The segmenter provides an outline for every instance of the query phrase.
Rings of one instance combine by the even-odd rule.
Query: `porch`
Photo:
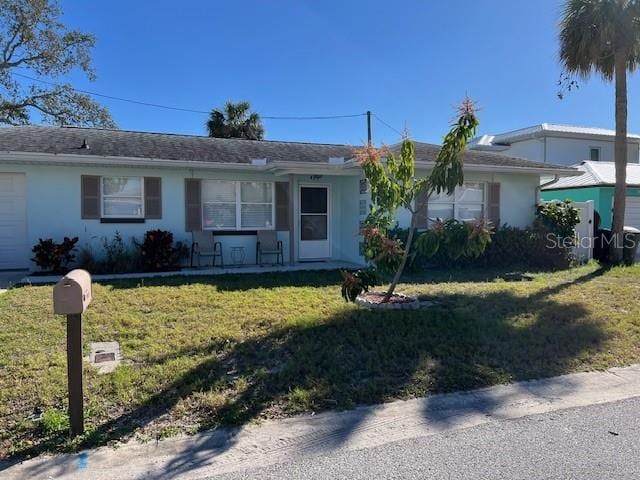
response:
[[[331,174],[306,174],[299,170],[287,170],[263,175],[220,172],[213,175],[209,172],[196,172],[197,177],[186,179],[187,216],[186,225],[191,238],[185,240],[188,244],[199,243],[196,238],[202,239],[216,255],[215,267],[241,266],[244,270],[261,262],[257,254],[258,236],[266,231],[275,231],[283,263],[293,265],[299,262],[334,262],[363,263],[360,248],[359,223],[367,215],[368,195],[362,193],[359,173],[351,171]],[[214,264],[210,254],[199,262],[196,256],[190,264],[197,267]],[[267,255],[262,261],[276,263],[276,255]]]

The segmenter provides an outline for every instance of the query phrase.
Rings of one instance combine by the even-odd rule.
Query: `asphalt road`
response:
[[[498,421],[480,426],[409,440],[400,441],[369,449],[333,453],[325,456],[303,457],[293,462],[237,472],[227,475],[206,477],[210,479],[328,479],[358,479],[389,478],[416,479],[600,479],[640,479],[640,397],[618,402],[564,410],[512,420]]]

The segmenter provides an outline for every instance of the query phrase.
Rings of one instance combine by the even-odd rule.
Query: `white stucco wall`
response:
[[[516,157],[524,158],[542,162],[544,162],[544,140],[540,139],[530,139],[525,141],[514,142],[507,150],[498,152],[499,153]]]
[[[600,148],[600,161],[614,162],[614,141],[595,140],[554,137],[548,136],[546,140],[546,158],[545,154],[545,139],[531,139],[515,142],[506,150],[500,153],[542,162],[552,163],[558,165],[573,165],[590,159],[590,147]],[[640,163],[640,158],[639,144],[635,143],[628,143],[628,163]]]
[[[127,242],[132,237],[141,238],[147,230],[162,229],[171,231],[176,241],[191,243],[191,234],[185,231],[184,179],[192,177],[205,179],[263,181],[288,181],[288,177],[262,173],[232,172],[192,169],[144,168],[86,166],[53,166],[22,164],[0,164],[0,172],[26,174],[27,204],[27,243],[29,247],[24,253],[24,265],[33,267],[28,260],[31,256],[30,247],[36,244],[40,238],[52,238],[60,242],[64,236],[79,236],[78,246],[90,245],[95,253],[102,252],[102,237],[112,238],[116,231],[120,232]],[[162,219],[154,220],[148,219],[143,223],[102,223],[98,220],[81,219],[80,203],[81,175],[120,176],[153,176],[162,178]],[[296,175],[294,197],[294,223],[296,230],[295,241],[298,242],[298,189],[300,184],[318,183],[331,185],[331,220],[330,226],[332,259],[359,262],[360,258],[358,252],[358,177],[323,176],[319,179],[303,175]],[[245,263],[255,263],[255,236],[224,236],[216,239],[223,242],[225,262],[231,263],[231,246],[245,246]],[[283,241],[286,263],[289,259],[289,232],[278,232],[279,239]]]

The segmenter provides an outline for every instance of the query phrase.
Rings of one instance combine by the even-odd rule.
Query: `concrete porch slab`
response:
[[[115,274],[106,274],[92,275],[93,281],[101,281],[127,279],[152,278],[180,276],[200,276],[234,274],[251,274],[304,271],[314,271],[362,268],[364,265],[355,263],[338,261],[327,261],[325,262],[310,262],[298,263],[291,265],[249,265],[207,268],[186,268],[176,271]],[[24,276],[24,271],[19,279],[19,283],[30,284],[44,284],[55,283],[60,280],[61,275],[41,276]]]
[[[6,271],[0,271],[0,293],[4,292],[15,284],[20,282],[29,271],[23,270],[19,271],[13,270],[8,270]]]

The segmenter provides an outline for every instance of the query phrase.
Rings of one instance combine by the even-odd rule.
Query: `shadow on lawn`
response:
[[[265,273],[233,273],[216,275],[178,276],[99,281],[97,283],[117,289],[124,289],[137,288],[141,286],[150,287],[183,286],[196,285],[208,285],[216,287],[220,291],[247,291],[260,288],[303,287],[321,287],[335,285],[341,282],[341,275],[337,270],[330,271],[309,271]]]
[[[327,287],[341,284],[342,278],[338,270],[323,270],[321,271],[270,272],[260,273],[233,273],[218,275],[178,276],[96,281],[96,283],[116,289],[131,289],[141,287],[180,287],[194,285],[205,285],[214,287],[221,292],[232,291],[248,291],[260,288],[269,289],[287,287]],[[408,272],[403,275],[402,284],[423,284],[447,282],[452,283],[483,282],[490,282],[503,277],[506,273],[517,271],[532,273],[541,273],[551,271],[543,269],[539,270],[511,268],[487,268],[483,269],[467,268],[448,268],[436,267],[419,273],[415,272]]]
[[[578,364],[580,355],[589,350],[598,348],[608,338],[599,326],[587,319],[587,312],[580,303],[559,303],[550,297],[570,286],[588,281],[605,271],[599,271],[524,297],[505,291],[479,295],[462,294],[439,297],[441,306],[427,310],[404,312],[374,312],[352,308],[312,326],[288,328],[226,347],[214,344],[154,360],[161,363],[180,355],[211,355],[208,359],[131,411],[98,427],[82,446],[94,446],[130,436],[135,430],[170,412],[180,399],[215,388],[228,393],[227,399],[221,406],[197,411],[203,429],[225,426],[240,426],[260,416],[267,410],[280,414],[351,408],[357,405],[381,403],[392,399],[471,389],[500,383],[564,374]],[[171,463],[160,478],[173,478],[207,463],[234,444],[234,436],[227,433],[210,438],[200,449],[193,449]],[[361,423],[356,421],[341,427],[326,437],[331,439],[315,448],[325,450],[339,446]],[[488,398],[479,408],[490,411],[497,407],[496,400]],[[436,420],[432,411],[424,415]],[[239,385],[235,377],[247,380]],[[61,473],[70,466],[60,465]]]

